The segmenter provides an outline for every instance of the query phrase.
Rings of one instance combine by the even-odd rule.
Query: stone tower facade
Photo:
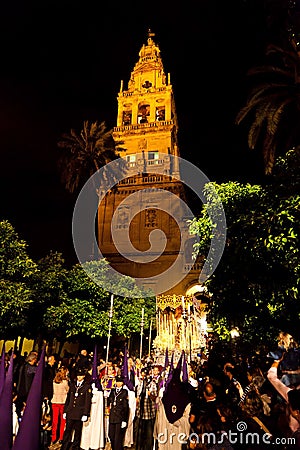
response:
[[[102,254],[118,272],[135,278],[137,282],[157,293],[184,295],[191,286],[197,284],[201,265],[192,261],[192,246],[195,238],[189,236],[187,220],[191,217],[187,204],[185,188],[180,179],[180,158],[177,139],[178,127],[174,96],[170,75],[165,74],[159,46],[153,41],[154,35],[149,29],[147,43],[143,45],[139,53],[139,58],[132,71],[127,87],[122,83],[117,97],[118,105],[117,125],[114,129],[113,136],[116,142],[121,142],[120,153],[126,167],[126,174],[118,184],[108,192],[99,205],[98,212],[98,244]],[[114,235],[118,234],[120,245],[116,245]],[[176,275],[169,269],[176,263]],[[126,241],[130,239],[130,245],[126,246]],[[166,273],[166,277],[160,277],[161,273]]]

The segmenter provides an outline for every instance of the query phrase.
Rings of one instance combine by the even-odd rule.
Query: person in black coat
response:
[[[110,409],[109,418],[109,427],[108,434],[111,444],[112,450],[122,450],[127,424],[128,424],[129,412],[128,391],[123,388],[123,378],[117,376],[115,379],[116,387],[112,389],[110,394],[108,398],[108,405]]]
[[[74,437],[72,447],[73,450],[79,450],[81,438],[83,422],[86,422],[89,418],[91,406],[92,393],[90,381],[86,377],[86,371],[83,367],[76,370],[76,380],[71,383],[64,407],[64,417],[66,420],[66,425],[63,437],[61,450],[66,450],[70,448],[72,440],[73,430],[74,432]]]
[[[43,376],[43,385],[42,389],[43,393],[43,398],[48,400],[51,401],[53,396],[53,381],[56,374],[57,368],[57,363],[56,359],[54,355],[49,355],[51,356],[48,356],[47,364],[45,366]]]
[[[237,380],[235,367],[230,362],[226,362],[223,370],[227,380],[225,384],[225,403],[231,408],[234,415],[238,415],[238,406],[241,399],[243,395],[243,389],[241,383]]]
[[[16,388],[17,396],[16,403],[16,407],[17,413],[19,418],[21,418],[24,407],[26,403],[27,399],[37,368],[38,354],[32,351],[27,357],[23,365],[20,366],[18,377],[18,380]]]

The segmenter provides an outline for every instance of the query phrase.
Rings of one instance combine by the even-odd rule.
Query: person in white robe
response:
[[[103,391],[98,389],[93,382],[92,387],[92,395],[90,416],[88,421],[83,423],[82,433],[80,447],[84,450],[97,450],[105,448],[105,437],[104,414],[104,400]]]
[[[154,427],[154,438],[157,443],[157,450],[182,450],[182,444],[187,442],[187,440],[190,436],[191,430],[189,422],[189,418],[191,403],[188,403],[186,407],[182,416],[178,420],[173,423],[169,422],[166,416],[165,409],[160,397],[157,404],[157,412],[156,419]]]
[[[133,446],[134,442],[134,423],[136,408],[136,398],[135,391],[130,390],[127,386],[124,385],[124,388],[128,390],[129,412],[129,418],[124,440],[124,447],[129,447]]]
[[[157,405],[157,411],[153,434],[156,441],[156,448],[159,450],[182,450],[182,445],[188,443],[191,431],[189,420],[191,405],[191,399],[188,381],[186,363],[184,352],[183,351],[176,368],[169,375],[168,379],[165,384],[160,390]]]

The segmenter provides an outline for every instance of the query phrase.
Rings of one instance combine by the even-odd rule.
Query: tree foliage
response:
[[[292,176],[288,185],[281,185],[274,176],[274,182],[264,187],[255,185],[230,182],[214,186],[222,201],[226,215],[227,227],[227,241],[221,261],[213,275],[206,283],[212,299],[210,317],[216,328],[223,328],[225,319],[227,332],[233,326],[239,326],[247,341],[262,341],[277,335],[279,329],[289,330],[294,336],[299,333],[298,321],[300,317],[299,290],[300,270],[300,231],[298,226],[300,217],[300,199],[298,182]],[[200,237],[198,245],[202,253],[207,251],[213,229],[205,207],[202,216],[191,223],[190,231]],[[290,159],[294,162],[299,156],[298,151],[294,150],[281,160],[282,166],[288,168]]]
[[[296,1],[282,0],[265,0],[266,27],[267,39],[264,62],[256,67],[252,67],[248,72],[249,92],[245,105],[239,111],[236,118],[236,124],[245,123],[248,130],[248,145],[251,150],[256,149],[263,157],[263,161],[265,174],[270,175],[273,170],[275,159],[280,155],[284,156],[290,148],[299,144],[300,135],[299,131],[300,109],[300,22],[299,7]]]
[[[34,301],[34,295],[30,283],[32,277],[38,273],[38,268],[36,264],[27,254],[27,245],[25,241],[20,238],[13,226],[6,220],[0,222],[0,333],[8,338],[16,338],[19,334],[23,334],[26,332],[30,318],[30,310]]]
[[[119,294],[114,297],[113,305],[112,332],[125,337],[129,337],[131,333],[139,331],[141,308],[145,306],[146,316],[145,326],[149,326],[150,318],[155,314],[155,299],[151,297],[146,297],[146,293],[138,288],[131,277],[123,277],[119,280],[115,280],[110,277],[107,260],[103,259],[99,261],[92,261],[81,265],[77,264],[69,272],[64,289],[66,297],[57,305],[48,307],[44,319],[50,331],[62,334],[65,339],[86,337],[95,338],[100,338],[108,334],[109,315],[111,295],[107,287],[113,284],[115,289]],[[141,297],[132,297],[139,294]]]
[[[267,61],[265,65],[250,69],[248,75],[251,79],[252,86],[245,106],[241,108],[236,118],[236,124],[246,121],[249,127],[248,136],[248,145],[251,150],[260,149],[263,155],[265,174],[272,174],[275,158],[280,155],[284,155],[291,147],[298,144],[300,137],[299,131],[300,109],[300,59],[296,50],[291,44],[289,48],[283,48],[271,44],[267,47],[266,54]]]
[[[59,165],[62,181],[65,185],[67,190],[72,193],[92,176],[99,169],[118,157],[116,150],[116,144],[112,136],[112,130],[108,130],[104,121],[100,122],[96,121],[94,122],[84,121],[82,130],[79,133],[73,129],[68,133],[63,134],[58,143],[58,147],[62,150],[59,160]]]
[[[49,254],[39,260],[37,263],[39,270],[32,279],[31,284],[32,290],[34,294],[34,302],[31,307],[31,316],[35,319],[28,328],[27,336],[36,339],[38,336],[42,339],[52,339],[56,336],[44,321],[44,316],[49,306],[57,306],[66,298],[65,287],[66,281],[68,274],[62,254],[55,252],[50,252]]]
[[[102,338],[108,334],[109,313],[111,298],[110,287],[114,286],[114,290],[119,294],[114,297],[114,304],[112,322],[112,333],[127,337],[140,330],[141,310],[145,309],[145,328],[149,327],[150,320],[155,315],[155,299],[150,293],[140,289],[132,278],[126,277],[113,278],[109,272],[109,265],[105,259],[89,262],[84,265],[77,264],[70,269],[66,269],[64,260],[61,254],[53,252],[41,259],[36,263],[30,259],[27,253],[27,245],[25,241],[21,240],[11,224],[3,220],[0,224],[0,335],[6,339],[14,339],[20,336],[35,339],[41,339],[52,340],[55,336],[59,341]]]

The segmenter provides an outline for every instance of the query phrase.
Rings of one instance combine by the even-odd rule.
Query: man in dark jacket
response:
[[[110,394],[108,398],[108,406],[110,407],[109,420],[109,427],[108,434],[111,444],[112,450],[122,450],[126,429],[128,422],[129,412],[128,391],[123,388],[123,378],[117,376],[115,379],[116,387],[112,389]]]
[[[73,430],[74,432],[74,437],[72,447],[73,450],[79,450],[81,438],[83,422],[87,421],[90,414],[92,393],[90,382],[86,378],[86,370],[80,367],[76,372],[76,380],[71,383],[70,387],[64,407],[64,418],[66,419],[66,423],[61,450],[66,450],[70,448],[72,440]]]
[[[18,417],[21,418],[22,412],[27,400],[28,395],[30,390],[33,379],[37,369],[38,353],[32,351],[27,357],[25,363],[22,365],[20,367],[16,389],[17,393],[17,397],[16,406]]]
[[[57,364],[56,360],[55,355],[49,355],[47,359],[47,363],[44,370],[43,379],[43,395],[44,399],[51,401],[53,396],[53,382],[56,372],[57,368]]]
[[[243,389],[241,384],[236,377],[236,373],[234,365],[229,362],[226,362],[223,370],[227,380],[225,383],[225,401],[230,407],[234,415],[238,414],[238,406],[241,399],[243,395]]]
[[[148,374],[147,368],[141,368],[141,378],[137,387],[136,400],[137,405],[136,412],[136,422],[135,450],[152,450],[154,441],[153,433],[156,415],[156,400],[158,393],[158,386],[156,382],[152,382]]]

